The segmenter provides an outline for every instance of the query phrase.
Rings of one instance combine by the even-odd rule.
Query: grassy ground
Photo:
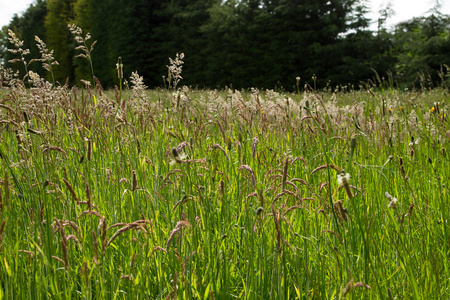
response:
[[[119,93],[104,93],[98,89],[55,88],[45,81],[35,81],[35,87],[26,89],[20,84],[1,90],[0,119],[1,124],[0,299],[77,298],[94,299],[234,299],[361,299],[450,298],[448,184],[450,169],[448,156],[450,135],[447,111],[448,93],[439,89],[421,92],[370,89],[333,93],[305,92],[292,94],[269,91],[186,91],[173,94],[165,90],[146,91],[139,87]]]

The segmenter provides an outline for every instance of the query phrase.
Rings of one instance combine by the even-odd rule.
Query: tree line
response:
[[[200,88],[212,88],[228,86],[235,88],[257,87],[262,88],[295,89],[296,77],[301,77],[302,82],[320,88],[350,85],[358,89],[363,83],[381,81],[383,77],[393,85],[402,87],[444,84],[448,80],[447,69],[450,64],[450,17],[440,13],[439,0],[425,17],[415,18],[397,25],[388,31],[386,21],[391,13],[388,7],[382,11],[375,32],[369,29],[368,9],[364,1],[352,0],[151,0],[36,0],[21,16],[16,15],[0,34],[0,58],[4,67],[18,68],[10,60],[18,57],[6,50],[13,47],[8,40],[8,29],[12,30],[24,43],[23,48],[30,49],[29,59],[41,57],[34,36],[39,36],[53,52],[59,64],[53,67],[54,80],[61,82],[79,83],[81,79],[91,81],[94,74],[106,88],[119,84],[115,67],[119,56],[122,58],[125,78],[137,70],[149,87],[163,86],[167,73],[168,57],[175,57],[176,53],[185,53],[182,84]],[[83,51],[67,25],[73,23],[83,29],[82,38],[89,32],[92,38],[83,41],[86,50],[96,41],[88,59],[78,56]],[[31,63],[29,69],[49,79],[50,75],[37,63]]]

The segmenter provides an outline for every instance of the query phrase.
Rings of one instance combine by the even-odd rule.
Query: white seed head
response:
[[[339,186],[343,185],[345,181],[346,182],[349,183],[351,177],[349,173],[346,173],[342,172],[337,175],[337,181]]]
[[[388,205],[389,208],[396,209],[398,200],[396,199],[398,198],[393,197],[389,204]]]

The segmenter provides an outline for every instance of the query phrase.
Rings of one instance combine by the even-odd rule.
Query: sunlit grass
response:
[[[412,92],[365,90],[342,93],[307,92],[292,94],[271,91],[189,90],[182,92],[124,90],[120,97],[113,92],[38,85],[27,90],[18,85],[1,90],[1,247],[0,293],[7,299],[46,298],[178,298],[243,299],[334,298],[412,298],[427,295],[433,298],[448,298],[448,185],[449,171],[448,154],[449,132],[446,107],[447,95],[444,90]],[[350,175],[348,183],[352,198],[337,179],[341,169]],[[385,192],[398,199],[395,206]],[[357,142],[352,152],[351,139]]]

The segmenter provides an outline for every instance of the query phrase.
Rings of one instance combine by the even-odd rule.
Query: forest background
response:
[[[9,61],[16,57],[6,49],[13,48],[8,39],[8,29],[14,31],[20,40],[24,40],[24,49],[30,49],[29,59],[42,57],[35,41],[36,35],[45,42],[59,64],[53,68],[54,79],[60,83],[79,84],[81,79],[92,80],[92,71],[88,60],[76,56],[80,53],[67,25],[74,23],[92,36],[86,42],[88,50],[96,40],[90,56],[94,74],[105,87],[113,87],[118,81],[115,66],[120,55],[123,61],[125,77],[136,71],[143,77],[147,86],[152,88],[164,85],[163,75],[167,78],[168,57],[175,57],[175,53],[184,53],[183,84],[196,88],[218,88],[229,86],[237,89],[252,87],[286,90],[294,90],[297,77],[301,77],[303,83],[322,88],[348,87],[357,89],[367,82],[383,78],[393,86],[402,88],[429,87],[448,84],[450,59],[450,17],[440,12],[440,1],[435,1],[427,16],[416,18],[400,23],[390,30],[386,29],[386,20],[395,12],[388,6],[381,11],[376,32],[369,29],[368,9],[363,0],[230,0],[226,1],[210,0],[130,0],[36,0],[21,16],[16,15],[8,26],[4,26],[0,34],[0,61],[4,67],[13,67]],[[37,62],[27,67],[43,77],[50,76]]]

